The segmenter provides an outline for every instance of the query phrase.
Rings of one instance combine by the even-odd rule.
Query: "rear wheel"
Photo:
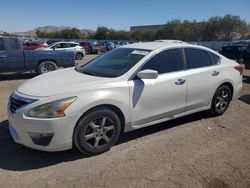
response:
[[[231,101],[231,97],[232,97],[231,91],[229,87],[225,85],[223,85],[217,89],[213,98],[213,99],[210,111],[212,115],[219,116],[217,115],[222,115],[227,109]]]
[[[75,59],[78,60],[82,60],[83,58],[83,54],[78,52],[77,54],[76,52]]]
[[[38,67],[38,73],[41,74],[47,73],[58,69],[58,66],[52,61],[44,61],[40,63]]]
[[[116,142],[118,140],[121,130],[121,125],[120,120],[117,114],[111,110],[107,108],[96,108],[88,113],[83,117],[79,121],[76,126],[73,137],[74,143],[78,150],[85,154],[90,155],[94,155],[102,153],[109,150]]]

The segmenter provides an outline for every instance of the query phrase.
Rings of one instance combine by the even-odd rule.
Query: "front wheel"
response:
[[[231,97],[232,97],[231,91],[229,87],[225,85],[224,85],[220,87],[216,90],[216,91],[213,98],[210,111],[211,114],[216,116],[221,115],[226,111],[231,101]]]
[[[74,143],[78,150],[85,154],[90,155],[96,155],[107,151],[115,144],[119,137],[121,130],[121,125],[120,120],[117,114],[111,110],[107,108],[96,108],[88,113],[80,119],[75,128],[73,138]]]
[[[52,61],[44,61],[40,63],[38,67],[38,73],[41,74],[47,73],[58,69],[58,66]]]

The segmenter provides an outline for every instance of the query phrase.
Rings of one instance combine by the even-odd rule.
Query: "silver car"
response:
[[[80,46],[79,43],[73,42],[57,42],[52,44],[47,47],[43,48],[38,48],[35,50],[48,50],[46,51],[53,50],[57,50],[70,51],[74,51],[75,53],[75,59],[80,60],[86,55],[86,53],[83,47]]]

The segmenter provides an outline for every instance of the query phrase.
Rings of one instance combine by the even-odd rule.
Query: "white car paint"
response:
[[[115,106],[120,109],[124,116],[125,120],[125,132],[133,130],[150,125],[211,108],[211,102],[216,89],[223,83],[228,82],[232,84],[233,88],[233,98],[238,95],[242,86],[242,76],[233,68],[238,64],[207,48],[189,44],[178,41],[154,41],[156,42],[138,43],[132,44],[120,48],[128,48],[152,50],[150,53],[146,54],[140,61],[124,74],[115,78],[109,78],[93,76],[80,73],[73,68],[64,69],[38,76],[24,83],[15,90],[10,98],[17,96],[25,99],[34,99],[36,101],[19,109],[14,113],[10,111],[10,101],[8,105],[8,114],[10,131],[13,138],[16,142],[31,148],[47,151],[58,151],[72,148],[72,138],[75,125],[82,115],[90,109],[99,105],[107,104]],[[155,79],[136,80],[130,79],[146,61],[161,51],[174,48],[190,48],[195,48],[202,49],[213,53],[220,57],[220,64],[207,67],[162,74]],[[78,97],[65,112],[65,117],[53,118],[37,118],[29,117],[28,111],[42,104],[73,96]],[[40,133],[53,133],[54,135],[49,146],[43,146],[35,144],[30,137],[29,132]],[[182,86],[174,84],[178,79],[182,79],[186,82]],[[214,71],[220,71],[219,76],[215,77],[211,76]]]

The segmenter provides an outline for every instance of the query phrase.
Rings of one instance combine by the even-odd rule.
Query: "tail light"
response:
[[[237,69],[235,70],[239,71],[240,75],[242,75],[243,71],[243,66],[239,65],[240,66],[235,66],[234,69]]]

